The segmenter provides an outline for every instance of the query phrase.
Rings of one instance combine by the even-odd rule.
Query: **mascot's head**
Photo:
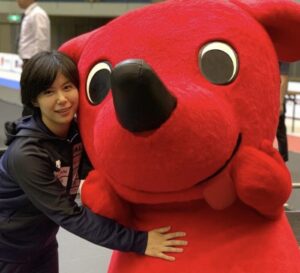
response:
[[[279,75],[278,60],[292,61],[300,58],[300,10],[299,4],[285,0],[230,0],[226,1],[210,0],[171,0],[136,10],[114,20],[105,26],[73,39],[60,48],[77,62],[81,79],[79,120],[83,140],[89,156],[95,168],[103,171],[116,191],[129,201],[150,203],[176,201],[179,195],[183,201],[193,199],[193,192],[219,173],[228,165],[241,145],[259,146],[263,140],[273,140],[277,125],[279,110]]]

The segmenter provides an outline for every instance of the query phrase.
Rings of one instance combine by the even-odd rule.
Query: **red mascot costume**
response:
[[[82,189],[82,201],[97,213],[108,216],[137,229],[148,230],[161,226],[171,225],[173,229],[185,231],[189,242],[183,253],[177,254],[175,263],[130,253],[114,252],[109,269],[110,273],[289,273],[300,273],[300,257],[297,244],[282,208],[291,191],[291,179],[288,171],[278,153],[272,146],[279,115],[279,89],[280,81],[278,60],[293,61],[300,59],[300,5],[295,2],[286,0],[170,0],[130,12],[114,20],[105,26],[71,40],[60,48],[77,62],[81,79],[79,121],[84,144],[95,169],[89,175]]]

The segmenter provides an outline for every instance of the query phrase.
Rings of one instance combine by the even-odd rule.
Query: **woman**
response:
[[[110,219],[92,213],[88,208],[78,206],[74,200],[78,189],[80,180],[79,171],[83,148],[74,117],[78,107],[78,89],[79,83],[77,67],[70,58],[59,52],[40,52],[27,62],[21,76],[21,96],[23,104],[33,109],[33,115],[26,117],[13,123],[7,124],[8,148],[1,158],[0,165],[0,273],[58,273],[58,260],[56,235],[60,225],[75,234],[96,244],[121,251],[129,251],[174,261],[174,257],[168,255],[163,252],[182,252],[182,248],[175,247],[185,245],[187,241],[175,239],[186,235],[182,232],[167,233],[170,227],[160,228],[149,232],[137,231],[127,228]]]

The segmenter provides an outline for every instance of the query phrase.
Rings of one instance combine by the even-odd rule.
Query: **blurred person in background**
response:
[[[280,76],[281,80],[280,87],[280,113],[276,136],[278,144],[278,149],[284,161],[287,162],[288,160],[288,147],[287,132],[285,123],[285,119],[286,105],[285,96],[287,92],[288,83],[289,63],[279,62],[280,70]]]

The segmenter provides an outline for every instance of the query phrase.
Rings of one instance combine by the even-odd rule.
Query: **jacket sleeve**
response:
[[[46,151],[33,145],[28,145],[17,147],[9,157],[8,165],[10,174],[19,185],[33,205],[53,221],[67,230],[89,241],[107,248],[123,251],[132,251],[138,253],[144,253],[146,248],[147,240],[147,233],[127,228],[108,218],[92,213],[87,207],[79,207],[75,201],[71,197],[66,194],[66,190],[56,178]]]

